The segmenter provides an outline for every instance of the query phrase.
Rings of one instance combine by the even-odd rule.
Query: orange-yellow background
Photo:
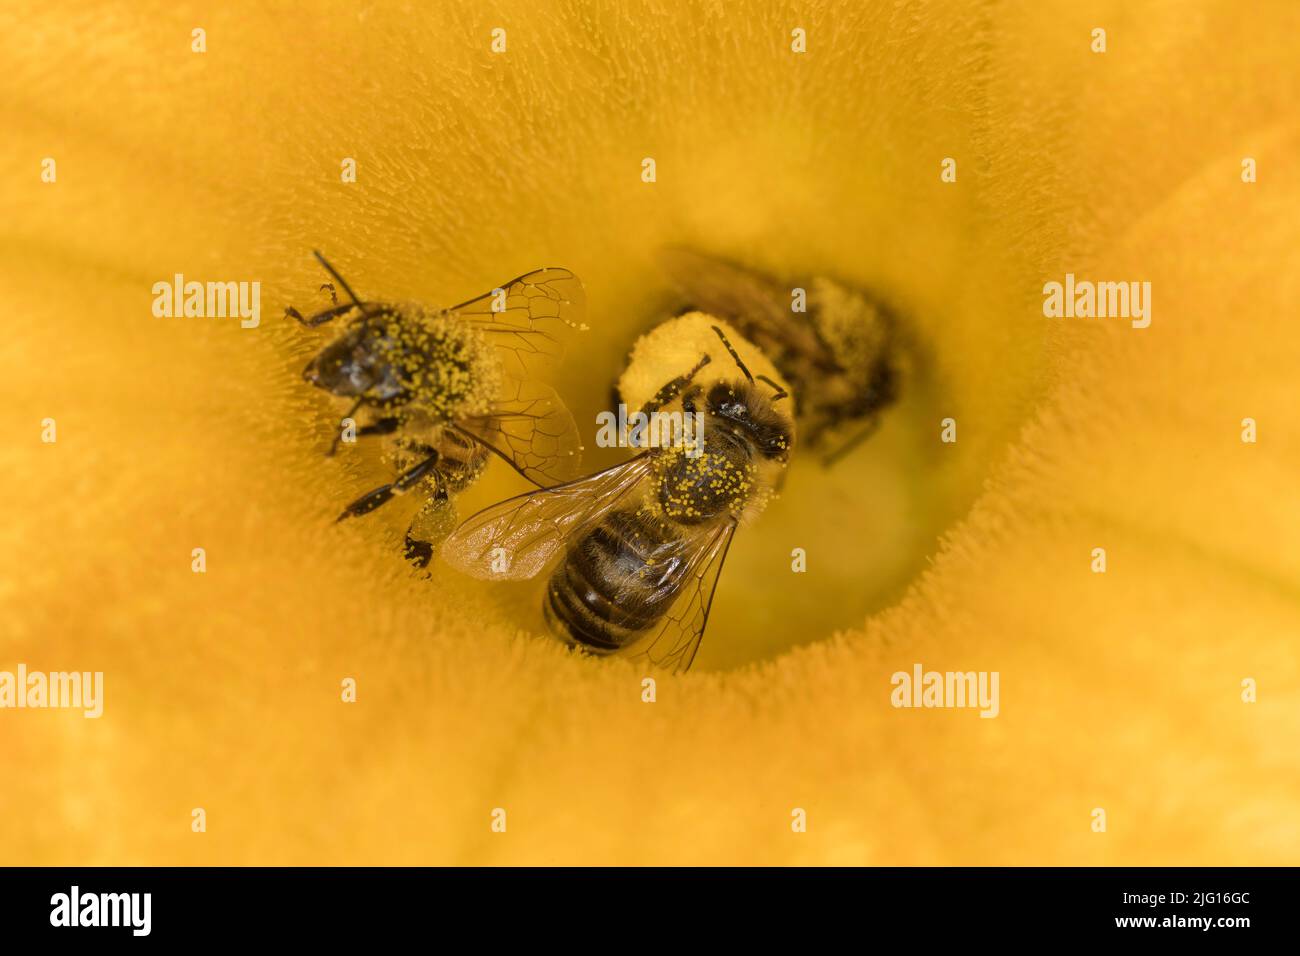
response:
[[[104,718],[54,711],[0,711],[0,863],[841,863],[1294,863],[1299,845],[1300,444],[1296,436],[1300,223],[1300,8],[1289,2],[1116,3],[614,3],[6,5],[0,19],[4,429],[0,442],[0,669],[104,670]],[[309,302],[320,279],[308,251],[322,247],[364,294],[452,303],[541,264],[566,264],[587,280],[591,329],[562,371],[561,389],[585,425],[603,404],[631,343],[672,302],[652,255],[664,243],[688,243],[788,278],[825,272],[888,296],[906,314],[920,357],[910,391],[877,437],[834,473],[796,461],[781,501],[737,539],[696,673],[659,682],[657,703],[644,704],[636,668],[573,658],[540,634],[535,592],[411,576],[394,548],[400,513],[332,527],[339,505],[386,476],[368,452],[322,459],[333,408],[297,376],[320,339],[279,318],[285,304]],[[1065,274],[1154,283],[1152,328],[1042,318],[1040,286]],[[1001,672],[1001,715],[891,709],[888,675],[912,666]],[[178,272],[195,279],[262,281],[262,326],[151,316],[151,285]],[[498,472],[463,503],[472,508],[521,486]],[[958,419],[958,444],[939,445],[938,420]],[[1091,548],[1108,549],[1108,574],[1089,572]],[[1259,183],[1240,182],[1241,157],[1258,159]],[[808,574],[789,572],[791,548],[809,551]],[[942,157],[958,159],[958,183],[939,182]],[[339,702],[340,680],[357,678],[358,703]],[[793,27],[808,30],[808,54],[788,50]],[[338,181],[343,157],[358,160],[358,183]],[[1238,440],[1245,416],[1259,421],[1258,444]],[[191,548],[207,549],[207,574],[190,573]],[[489,832],[492,808],[508,809],[507,833]],[[1089,52],[1094,26],[1108,29],[1108,52]],[[791,808],[808,810],[808,833],[791,833]],[[58,420],[57,444],[39,442],[44,417]],[[489,52],[495,26],[507,28],[508,53]],[[1244,677],[1259,682],[1258,704],[1239,700]],[[39,181],[45,156],[57,159],[58,183]],[[658,182],[640,182],[644,156],[657,159]],[[190,832],[193,807],[208,811],[207,833]],[[192,28],[207,30],[207,53],[190,52]],[[1106,808],[1108,832],[1091,832],[1092,808]]]

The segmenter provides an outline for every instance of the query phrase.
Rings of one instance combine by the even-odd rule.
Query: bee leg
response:
[[[416,569],[425,569],[431,561],[434,553],[434,545],[429,542],[415,540],[408,529],[405,540],[404,551],[404,556]]]
[[[400,419],[395,416],[388,416],[377,420],[360,428],[357,432],[358,437],[390,434],[397,430],[400,424]]]
[[[333,320],[355,308],[353,304],[349,303],[325,310],[307,318],[303,317],[293,306],[286,307],[285,315],[293,318],[306,327],[313,328]]]
[[[405,471],[393,482],[379,487],[363,495],[348,505],[335,521],[340,522],[348,517],[364,515],[380,507],[396,495],[403,494],[427,475],[439,459],[439,453],[435,452],[428,457]]]
[[[437,483],[434,495],[413,518],[405,536],[404,555],[417,569],[424,569],[431,562],[435,549],[452,531],[456,523],[455,508],[446,487],[444,477],[440,471],[435,470],[431,473]]]
[[[333,457],[342,438],[342,433],[345,422],[352,418],[363,402],[363,398],[358,398],[351,407],[340,420],[333,440],[327,453],[327,457]]]
[[[647,416],[679,397],[700,370],[712,360],[707,352],[690,371],[673,379],[660,388],[642,408],[641,412]]]
[[[858,432],[837,449],[827,454],[823,459],[822,466],[828,468],[832,466],[874,433],[881,423],[879,414],[873,414],[867,421],[866,425]]]
[[[334,305],[338,305],[338,297],[334,285],[331,283],[325,283],[320,286],[319,291],[328,291]]]
[[[359,307],[364,306],[350,286],[318,250],[313,250],[313,254],[323,267],[329,274],[344,290],[355,305]],[[332,287],[330,292],[333,293]]]

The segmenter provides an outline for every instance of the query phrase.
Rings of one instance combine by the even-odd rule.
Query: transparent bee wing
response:
[[[579,472],[581,443],[577,425],[553,389],[533,379],[545,361],[562,355],[565,328],[578,328],[585,309],[585,293],[579,279],[568,269],[548,267],[520,276],[483,295],[447,310],[469,323],[501,355],[507,380],[486,415],[460,420],[458,426],[508,462],[531,481],[546,488],[572,479]]]
[[[473,325],[502,356],[509,374],[522,378],[534,376],[545,362],[563,354],[563,334],[568,329],[581,329],[586,306],[586,297],[581,281],[569,270],[557,267],[546,267],[518,277],[483,295],[447,309]]]
[[[643,660],[655,667],[678,673],[689,669],[701,643],[719,577],[737,525],[735,519],[697,534],[690,543],[691,550],[681,594],[651,635],[641,640],[628,655],[631,660]]]
[[[806,357],[830,368],[836,367],[834,357],[819,337],[807,313],[791,311],[791,290],[763,276],[727,262],[677,247],[661,249],[659,260],[691,307],[729,321],[744,335],[763,348],[771,348],[775,344],[786,351]]]
[[[572,479],[578,474],[581,462],[581,439],[574,419],[554,390],[541,382],[529,379],[508,379],[486,415],[459,419],[457,424],[461,430],[507,461],[529,480],[542,487],[549,487]]]
[[[572,482],[518,496],[483,510],[463,522],[443,545],[442,554],[449,565],[473,577],[492,580],[524,580],[534,577],[563,551],[568,541],[594,527],[611,508],[638,491],[651,468],[654,453],[647,452],[616,466]]]

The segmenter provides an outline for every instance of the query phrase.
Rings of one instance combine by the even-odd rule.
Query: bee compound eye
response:
[[[715,408],[725,411],[733,404],[736,393],[730,385],[724,382],[720,382],[711,387],[707,397],[708,405]]]

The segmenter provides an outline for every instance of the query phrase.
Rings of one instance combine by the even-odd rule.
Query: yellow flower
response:
[[[994,12],[957,5],[682,3],[325,6],[311,15],[261,5],[52,8],[20,2],[0,12],[8,147],[3,179],[6,417],[0,668],[104,671],[104,716],[0,709],[0,842],[12,864],[415,863],[1259,864],[1292,862],[1299,839],[1300,442],[1295,438],[1300,290],[1297,9],[1294,4],[1182,3],[1040,3]],[[324,339],[279,316],[323,282],[309,251],[320,247],[362,296],[451,305],[537,265],[564,264],[586,280],[591,331],[575,340],[558,385],[588,432],[634,341],[673,304],[653,255],[674,242],[722,255],[782,278],[825,275],[880,293],[904,314],[918,354],[915,382],[870,443],[828,473],[795,452],[781,497],[736,538],[695,673],[660,680],[649,704],[636,667],[573,657],[543,635],[536,590],[413,576],[400,558],[400,513],[332,526],[341,504],[386,478],[374,451],[323,458],[334,409],[299,374]],[[1152,324],[1043,317],[1042,286],[1064,276],[1152,282]],[[1000,715],[891,707],[891,674],[925,668],[1000,672]],[[150,288],[175,277],[261,283],[261,320],[153,317]],[[461,503],[462,513],[526,486],[496,467]],[[593,470],[623,453],[588,449]],[[493,808],[507,810],[507,833],[491,832]],[[793,809],[807,810],[807,833],[791,832]],[[1107,28],[1107,52],[1090,50],[1095,27]],[[807,31],[807,53],[791,51],[792,29]]]

